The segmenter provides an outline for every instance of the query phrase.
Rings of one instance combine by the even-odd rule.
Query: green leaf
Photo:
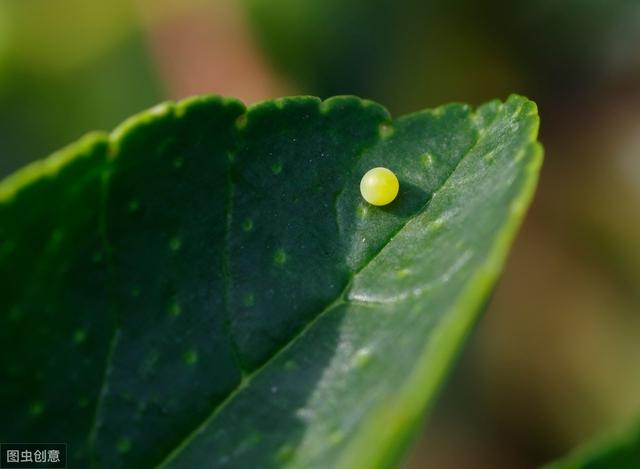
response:
[[[0,338],[7,352],[0,356],[1,441],[67,441],[71,465],[106,467],[272,467],[376,467],[394,464],[428,406],[450,363],[497,278],[518,225],[533,194],[542,157],[535,103],[514,95],[504,103],[490,102],[473,112],[468,106],[453,104],[391,120],[384,107],[349,96],[326,100],[304,97],[267,101],[247,109],[237,101],[208,96],[156,107],[124,123],[110,135],[96,133],[0,183]],[[359,194],[360,177],[374,165],[390,167],[401,181],[398,199],[386,207],[367,206]]]
[[[640,467],[640,422],[625,430],[608,434],[594,440],[579,448],[564,458],[545,466],[546,469],[634,469]]]

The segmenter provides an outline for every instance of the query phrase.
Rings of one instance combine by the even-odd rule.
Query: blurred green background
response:
[[[640,416],[640,43],[640,1],[632,0],[157,0],[0,0],[0,177],[51,152],[93,129],[111,129],[127,116],[162,101],[206,92],[239,97],[248,103],[288,94],[355,94],[382,102],[395,116],[451,101],[480,102],[517,92],[538,101],[542,120],[541,137],[547,152],[536,199],[516,243],[504,275],[427,424],[404,463],[405,468],[529,468],[559,456],[578,443],[602,431],[633,421]]]

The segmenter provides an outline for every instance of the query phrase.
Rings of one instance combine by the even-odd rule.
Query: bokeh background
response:
[[[451,101],[480,102],[518,92],[538,101],[542,119],[541,138],[547,151],[538,193],[510,257],[506,271],[427,423],[403,463],[405,468],[530,468],[555,458],[587,438],[637,419],[640,415],[640,1],[629,0],[0,0],[0,177],[68,143],[91,129],[110,129],[131,114],[162,101],[202,93],[214,93],[238,97],[248,103],[289,94],[354,94],[383,102],[395,116]]]

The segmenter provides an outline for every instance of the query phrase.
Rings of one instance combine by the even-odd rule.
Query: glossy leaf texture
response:
[[[0,357],[1,441],[68,442],[70,463],[77,467],[385,467],[395,462],[425,412],[450,363],[497,278],[511,242],[533,194],[542,158],[536,105],[516,95],[504,102],[492,101],[475,110],[457,103],[393,119],[381,105],[353,97],[317,98],[299,97],[263,102],[247,109],[238,101],[211,96],[164,104],[130,119],[110,134],[96,133],[6,179],[0,186],[0,337],[5,351]],[[400,195],[385,207],[369,206],[359,195],[359,181],[368,168],[387,166],[400,180]]]
[[[588,443],[578,448],[565,457],[545,466],[545,469],[634,469],[640,467],[640,422],[628,428],[607,434]]]

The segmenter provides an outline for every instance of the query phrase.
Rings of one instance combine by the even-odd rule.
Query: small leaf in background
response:
[[[582,446],[564,458],[546,466],[545,469],[634,469],[640,467],[640,425],[636,424],[628,429],[607,435]]]
[[[95,133],[0,183],[0,279],[5,290],[0,298],[0,341],[10,345],[0,359],[0,406],[7,423],[0,428],[0,440],[68,442],[70,465],[106,467],[274,467],[385,467],[397,462],[499,275],[511,242],[533,194],[542,158],[536,105],[514,95],[504,103],[493,101],[473,111],[468,105],[454,104],[393,119],[381,105],[353,97],[280,99],[245,108],[239,101],[208,97],[164,104],[128,120],[111,134]],[[367,169],[388,166],[401,182],[396,201],[382,208],[369,205],[359,195],[359,182]]]

